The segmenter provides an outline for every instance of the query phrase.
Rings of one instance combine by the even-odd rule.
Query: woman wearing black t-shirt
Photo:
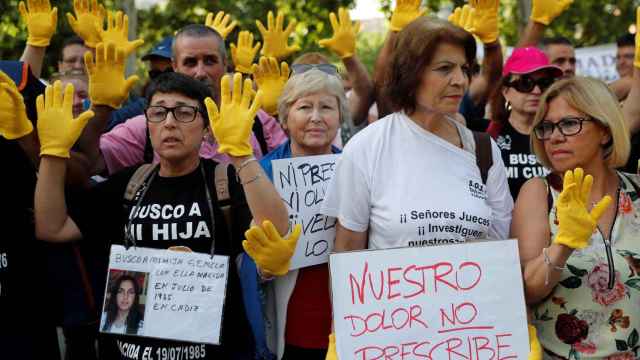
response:
[[[515,49],[505,64],[500,82],[490,100],[490,105],[492,113],[492,120],[487,131],[496,141],[501,150],[503,161],[507,170],[509,185],[512,196],[515,202],[521,186],[526,180],[538,176],[544,176],[547,171],[539,163],[529,147],[529,135],[531,131],[531,124],[536,113],[541,95],[556,79],[562,75],[562,70],[558,67],[551,65],[546,55],[538,49],[533,47]]]
[[[87,112],[72,120],[71,111],[72,86],[67,86],[63,98],[61,85],[57,83],[47,88],[44,98],[38,98],[38,131],[41,143],[41,161],[35,199],[36,233],[38,238],[52,242],[72,241],[85,237],[102,246],[123,242],[125,236],[138,246],[164,249],[178,247],[196,252],[226,255],[234,259],[240,253],[243,235],[252,217],[258,224],[268,219],[281,234],[287,231],[287,211],[278,194],[253,156],[249,139],[253,120],[260,103],[260,93],[252,100],[251,82],[247,79],[242,85],[242,75],[236,74],[233,80],[234,92],[231,96],[229,75],[221,80],[221,110],[210,100],[210,90],[200,82],[178,73],[167,73],[156,78],[147,91],[148,107],[145,112],[152,144],[160,159],[135,198],[133,205],[124,200],[125,189],[136,169],[126,169],[79,196],[73,197],[78,203],[65,203],[64,177],[69,150],[92,114]],[[115,353],[107,358],[131,359],[131,348],[139,349],[138,358],[150,353],[158,360],[166,354],[197,354],[198,359],[250,359],[253,346],[240,295],[240,288],[235,266],[230,266],[226,294],[220,346],[207,345],[121,335],[103,335],[103,348],[111,349]],[[229,155],[234,166],[229,168],[227,173],[230,202],[230,230],[224,219],[214,186],[214,174],[217,163],[199,158],[199,147],[210,123],[219,145],[219,151]],[[153,216],[156,209],[162,209],[162,216]]]

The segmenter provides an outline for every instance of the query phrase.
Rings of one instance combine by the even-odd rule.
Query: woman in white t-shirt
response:
[[[339,219],[335,245],[335,251],[449,244],[480,238],[505,239],[508,235],[513,202],[508,188],[505,169],[497,146],[491,142],[493,163],[484,184],[476,161],[474,135],[456,119],[459,104],[469,84],[469,65],[475,57],[475,41],[471,34],[444,21],[423,17],[404,28],[397,36],[396,49],[391,60],[385,91],[396,112],[367,127],[350,140],[346,147],[324,201],[323,213]]]

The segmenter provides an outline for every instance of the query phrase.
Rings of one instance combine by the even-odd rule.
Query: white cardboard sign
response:
[[[273,181],[278,192],[288,208],[290,229],[296,224],[302,224],[302,233],[291,261],[290,270],[328,262],[329,254],[332,250],[335,237],[336,218],[323,215],[320,211],[327,187],[335,171],[335,164],[339,155],[317,155],[319,156],[299,157],[272,161]]]
[[[211,344],[219,344],[229,265],[228,257],[217,255],[212,257],[208,254],[181,252],[138,247],[126,249],[120,245],[112,245],[111,250],[107,286],[100,331],[108,333],[117,332],[111,328],[105,328],[105,322],[110,302],[116,301],[110,293],[111,288],[120,276],[127,275],[134,278],[140,285],[138,310],[143,314],[143,320],[137,332],[130,335]]]
[[[338,357],[342,360],[402,359],[406,360],[423,359],[435,360],[454,359],[488,360],[493,359],[527,359],[529,352],[527,321],[517,243],[514,239],[419,248],[406,248],[338,253],[330,254],[330,265],[334,320]]]

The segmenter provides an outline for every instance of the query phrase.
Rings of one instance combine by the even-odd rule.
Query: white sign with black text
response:
[[[139,247],[126,248],[120,245],[112,245],[103,312],[100,328],[101,332],[219,345],[228,274],[229,258],[224,256],[190,252],[182,252]]]
[[[298,241],[296,249],[291,261],[290,270],[328,262],[328,255],[332,250],[335,237],[335,228],[337,220],[320,213],[327,186],[334,174],[338,155],[317,155],[319,156],[299,157],[272,161],[274,185],[288,208],[290,229],[296,224],[302,224],[302,233]]]

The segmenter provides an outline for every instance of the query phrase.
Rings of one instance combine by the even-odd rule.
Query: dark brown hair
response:
[[[383,94],[392,107],[394,111],[403,110],[409,114],[413,113],[416,108],[416,94],[422,79],[421,75],[430,63],[438,46],[443,43],[459,46],[464,49],[466,61],[471,66],[476,56],[476,42],[472,35],[461,28],[453,25],[447,21],[424,16],[415,20],[403,29],[398,35],[383,86]]]
[[[508,120],[510,115],[510,111],[506,107],[506,99],[503,94],[503,90],[507,85],[511,78],[510,74],[501,77],[497,85],[494,89],[492,94],[490,94],[489,103],[490,108],[492,116],[491,120],[497,123],[501,124],[505,124]]]

